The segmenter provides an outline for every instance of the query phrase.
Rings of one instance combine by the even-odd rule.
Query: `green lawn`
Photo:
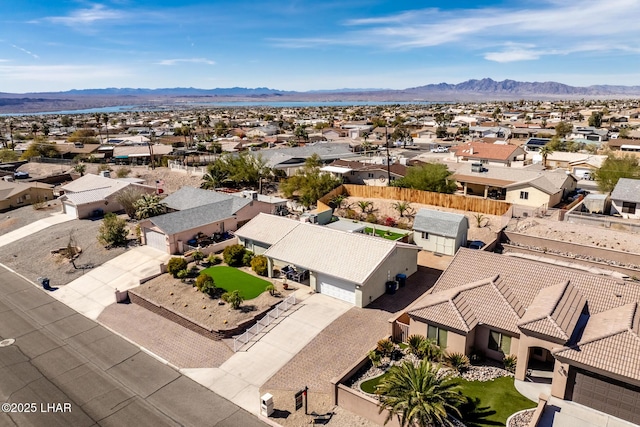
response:
[[[514,386],[514,379],[510,377],[504,377],[491,381],[484,382],[476,381],[468,381],[461,379],[454,380],[460,385],[462,394],[474,400],[480,399],[474,408],[470,408],[462,411],[468,415],[462,418],[468,426],[504,426],[508,417],[514,413],[524,409],[534,408],[536,404],[518,393]],[[375,394],[375,388],[383,377],[388,374],[384,374],[363,382],[360,387],[364,392]]]
[[[250,300],[255,298],[265,291],[266,286],[270,284],[270,282],[244,272],[233,267],[223,266],[211,266],[201,272],[213,277],[216,287],[221,288],[228,292],[238,290],[245,300]]]
[[[476,381],[468,381],[461,379],[457,380],[461,386],[461,390],[464,395],[473,399],[479,399],[479,405],[476,405],[476,410],[483,408],[488,409],[495,414],[486,413],[481,420],[477,420],[473,423],[480,426],[486,426],[505,425],[507,418],[514,413],[524,409],[534,408],[536,404],[519,393],[514,386],[514,378],[510,377],[502,377],[491,381],[484,382]]]
[[[398,240],[404,236],[406,234],[402,234],[393,232],[388,232],[385,230],[375,229],[375,233],[378,237],[382,237],[389,240]],[[370,235],[373,231],[373,227],[366,227],[365,229],[365,233]]]

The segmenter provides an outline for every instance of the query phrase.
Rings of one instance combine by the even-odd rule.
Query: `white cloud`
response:
[[[181,63],[198,63],[210,65],[215,65],[215,61],[209,60],[205,58],[184,58],[182,59],[168,59],[162,60],[156,63],[158,65],[172,66]]]
[[[62,24],[68,26],[85,25],[96,23],[97,21],[114,20],[121,19],[125,16],[124,12],[107,8],[106,6],[99,4],[93,4],[90,8],[80,9],[73,11],[66,16],[59,16],[45,17],[42,20],[58,24]],[[31,21],[35,23],[39,21]]]
[[[0,65],[0,81],[23,81],[32,82],[35,84],[46,82],[69,83],[71,88],[79,82],[92,81],[98,81],[102,79],[107,79],[126,76],[131,74],[127,70],[118,68],[113,66],[88,66],[68,65],[63,65]]]

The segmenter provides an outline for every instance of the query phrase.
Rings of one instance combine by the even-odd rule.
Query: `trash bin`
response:
[[[397,274],[396,276],[396,280],[398,283],[399,287],[403,287],[406,285],[406,281],[407,277],[405,274]]]
[[[42,278],[42,281],[41,281],[43,289],[47,290],[51,290],[50,285],[50,280],[47,278]]]
[[[386,293],[390,295],[391,295],[395,294],[397,286],[397,283],[394,281],[387,281],[385,287],[386,285]]]

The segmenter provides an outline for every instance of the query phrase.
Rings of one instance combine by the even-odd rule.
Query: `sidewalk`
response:
[[[70,216],[63,213],[54,213],[50,217],[39,220],[20,228],[0,236],[0,247],[2,247],[9,244],[54,225],[70,221],[74,219]]]
[[[96,320],[105,307],[115,303],[115,290],[123,291],[130,289],[139,285],[141,279],[160,272],[160,264],[167,261],[170,257],[168,254],[147,246],[142,246],[132,249],[96,268],[79,278],[51,293],[52,296],[92,320]]]
[[[301,295],[305,299],[299,303],[299,307],[286,314],[282,321],[278,324],[247,350],[236,353],[218,368],[202,369],[181,369],[183,374],[252,413],[259,414],[260,387],[272,376],[288,364],[293,357],[327,326],[351,308],[349,304],[321,294]],[[298,292],[308,293],[307,288]]]

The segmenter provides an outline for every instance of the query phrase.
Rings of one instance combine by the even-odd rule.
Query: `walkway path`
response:
[[[0,247],[7,245],[51,226],[54,225],[70,221],[74,219],[70,216],[63,213],[55,213],[49,217],[39,220],[27,225],[0,236]]]
[[[321,294],[308,295],[306,289],[301,289],[295,297],[302,299],[298,307],[286,313],[280,322],[257,342],[246,350],[236,353],[218,368],[210,369],[182,369],[181,372],[218,394],[230,400],[239,406],[253,413],[259,413],[260,387],[273,375],[287,365],[295,355],[326,327],[352,307],[346,303]]]
[[[160,272],[160,264],[167,261],[171,256],[148,246],[141,246],[132,249],[96,268],[81,277],[58,289],[52,295],[80,313],[95,321],[105,308],[115,302],[115,289],[122,291],[130,289],[139,285],[141,279]]]

